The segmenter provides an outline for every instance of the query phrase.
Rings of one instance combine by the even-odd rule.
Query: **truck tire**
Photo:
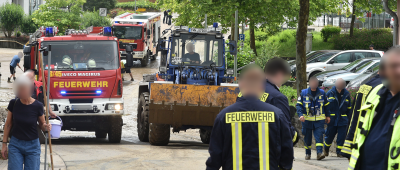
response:
[[[40,130],[39,126],[37,126],[37,131],[39,136],[39,140],[41,144],[45,144],[45,139],[46,141],[45,135],[41,129]]]
[[[211,132],[211,130],[201,129],[199,130],[200,136],[202,143],[207,144],[211,143],[210,142]]]
[[[169,143],[170,133],[170,125],[162,124],[155,124],[151,123],[149,127],[150,131],[149,134],[149,141],[151,145],[164,146],[168,144]]]
[[[146,67],[148,63],[149,57],[148,53],[146,56],[145,55],[141,61],[141,65],[142,67]]]
[[[156,55],[152,55],[150,58],[152,62],[153,61],[156,60],[157,55],[156,57]]]
[[[110,119],[110,128],[108,134],[109,142],[112,143],[120,143],[121,139],[122,131],[122,124],[123,126],[122,117],[120,116],[112,116]]]
[[[102,130],[96,130],[95,133],[96,138],[103,138],[103,139],[107,137],[107,132]]]
[[[139,102],[137,112],[137,128],[139,140],[143,142],[148,142],[149,140],[149,124],[148,120],[149,112],[149,94],[148,92],[144,92],[140,95]]]

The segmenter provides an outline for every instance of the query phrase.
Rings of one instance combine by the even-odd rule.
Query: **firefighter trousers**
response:
[[[346,127],[348,126],[328,126],[325,132],[325,138],[324,147],[325,149],[329,149],[337,133],[337,138],[336,143],[337,141],[336,153],[338,154],[340,153],[344,143],[346,135]]]
[[[307,154],[311,155],[311,151],[312,135],[314,131],[314,136],[316,143],[317,154],[318,153],[322,153],[323,151],[323,140],[324,128],[323,126],[319,127],[312,126],[314,127],[311,129],[302,127],[302,132],[304,136],[304,140],[305,144],[304,145],[306,150],[306,154]]]

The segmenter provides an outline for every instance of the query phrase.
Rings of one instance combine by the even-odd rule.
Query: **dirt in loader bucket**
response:
[[[224,108],[236,102],[237,97],[239,93],[239,87],[225,86],[201,85],[175,84],[163,84],[151,83],[150,94],[149,121],[150,123],[165,124],[169,124],[176,128],[178,128],[183,125],[206,126],[213,126],[216,115]]]

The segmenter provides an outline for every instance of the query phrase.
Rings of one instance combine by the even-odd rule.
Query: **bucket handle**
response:
[[[55,116],[61,121],[61,126],[63,126],[63,121],[62,120],[59,116]],[[51,117],[52,116],[49,116],[49,120]]]

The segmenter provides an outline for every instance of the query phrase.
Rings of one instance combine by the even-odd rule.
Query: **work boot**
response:
[[[325,158],[325,157],[322,153],[318,153],[317,156],[317,160],[321,160]]]
[[[8,78],[8,82],[7,80],[8,83],[12,83],[11,80],[11,78]]]
[[[16,79],[16,77],[13,77],[14,82]]]
[[[344,156],[339,153],[337,153],[337,157],[342,158],[346,158]]]
[[[310,154],[306,154],[305,159],[306,160],[310,160],[311,156]]]
[[[131,81],[134,81],[133,77],[132,79],[131,77]]]
[[[125,81],[123,77],[122,80],[123,81]]]
[[[327,156],[325,157],[329,156],[329,148],[324,148],[324,156]]]

